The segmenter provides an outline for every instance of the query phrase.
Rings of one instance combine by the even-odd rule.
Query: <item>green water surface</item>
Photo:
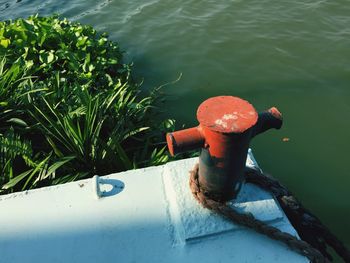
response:
[[[276,105],[284,115],[284,125],[281,131],[270,131],[255,138],[252,145],[256,157],[263,170],[278,178],[339,237],[350,247],[350,193],[349,151],[350,145],[350,85],[350,0],[319,1],[309,0],[283,1],[259,0],[242,1],[238,0],[216,1],[170,0],[136,1],[132,0],[86,1],[72,0],[52,1],[0,1],[0,20],[25,16],[38,12],[41,16],[57,12],[70,19],[93,25],[99,30],[109,32],[111,39],[119,41],[127,59],[134,62],[135,78],[144,80],[143,88],[147,89],[175,80],[182,73],[181,80],[163,89],[170,96],[164,107],[166,117],[176,119],[180,127],[182,123],[187,127],[197,124],[195,115],[198,105],[209,96],[230,95],[239,96],[252,102],[259,112]],[[290,138],[285,143],[282,138]]]

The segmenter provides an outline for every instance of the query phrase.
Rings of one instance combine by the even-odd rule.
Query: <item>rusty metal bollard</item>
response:
[[[201,148],[199,160],[199,183],[202,190],[211,198],[220,201],[226,201],[235,198],[240,189],[244,179],[244,171],[250,140],[257,135],[271,128],[279,129],[282,125],[282,115],[275,106],[265,112],[258,114],[253,106],[248,102],[240,98],[231,96],[219,96],[210,98],[203,102],[199,107],[197,111],[197,118],[199,122],[199,126],[167,134],[167,143],[171,155]]]

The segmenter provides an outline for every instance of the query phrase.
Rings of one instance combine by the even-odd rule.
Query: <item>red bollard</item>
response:
[[[229,96],[219,96],[217,97],[209,98],[200,105],[197,111],[197,118],[199,122],[199,126],[167,134],[167,143],[171,155],[195,149],[201,148],[201,153],[199,159],[199,183],[202,190],[211,198],[220,201],[226,201],[235,198],[240,189],[244,179],[244,170],[250,141],[254,136],[271,128],[279,129],[282,125],[282,116],[278,109],[274,107],[265,112],[258,114],[252,105],[248,102],[237,97]]]

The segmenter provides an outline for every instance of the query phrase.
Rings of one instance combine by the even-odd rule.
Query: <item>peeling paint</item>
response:
[[[227,122],[226,122],[221,119],[217,119],[215,122],[215,124],[216,124],[226,129],[228,127]]]
[[[229,120],[237,120],[238,118],[239,117],[235,114],[224,114],[222,118],[222,119]]]

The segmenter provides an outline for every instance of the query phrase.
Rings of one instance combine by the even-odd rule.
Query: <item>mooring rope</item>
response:
[[[310,261],[316,263],[320,263],[329,262],[319,251],[306,242],[298,239],[292,235],[288,233],[283,232],[277,228],[268,225],[261,221],[256,219],[253,215],[249,213],[243,214],[236,211],[224,203],[219,202],[212,199],[208,195],[201,191],[198,178],[198,163],[194,169],[194,170],[190,172],[190,187],[192,192],[194,196],[199,202],[204,207],[216,212],[234,223],[238,224],[254,229],[254,230],[271,238],[282,242],[286,244],[289,248],[310,259]]]
[[[327,246],[331,246],[334,250],[345,262],[350,263],[350,251],[345,246],[327,227],[323,225],[321,221],[300,203],[286,187],[281,184],[278,180],[255,169],[247,168],[245,174],[245,178],[246,182],[254,184],[272,193],[275,197],[286,214],[292,224],[299,234],[302,239],[316,248],[326,257],[332,261],[332,256],[327,251]]]

